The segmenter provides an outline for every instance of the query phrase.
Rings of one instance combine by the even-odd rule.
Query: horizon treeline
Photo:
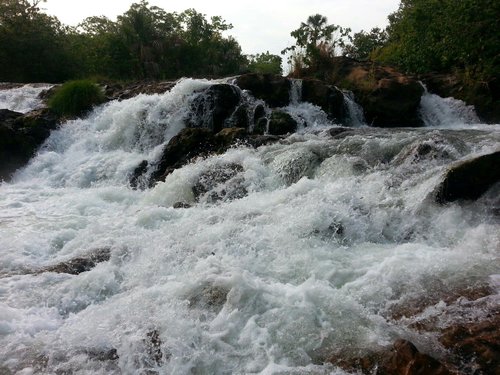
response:
[[[158,7],[149,5],[147,1],[132,4],[128,10],[114,21],[102,16],[88,17],[76,27],[64,26],[57,18],[43,13],[38,5],[44,0],[0,0],[0,81],[33,82],[37,81],[58,82],[70,79],[92,77],[124,80],[177,78],[185,75],[212,77],[235,74],[251,68],[268,70],[281,74],[281,57],[266,53],[249,56],[243,55],[239,44],[232,36],[224,37],[223,32],[233,27],[219,16],[209,18],[193,9],[188,9],[181,13],[170,13]]]
[[[267,52],[255,55],[244,55],[239,44],[233,37],[223,35],[233,27],[219,16],[208,18],[192,8],[180,13],[168,12],[143,0],[134,4],[114,21],[102,16],[88,17],[75,27],[64,25],[57,18],[43,13],[38,5],[46,0],[0,0],[0,81],[33,82],[37,81],[60,82],[71,79],[94,77],[100,79],[128,80],[149,79],[175,79],[183,76],[204,77],[217,77],[252,72],[282,74],[282,57]],[[398,10],[388,16],[389,24],[386,29],[375,28],[351,34],[350,28],[328,23],[327,18],[318,14],[312,15],[291,33],[297,44],[284,49],[282,53],[288,56],[291,70],[299,75],[301,71],[308,74],[329,69],[333,57],[341,55],[360,60],[368,60],[392,65],[408,73],[419,74],[433,71],[459,73],[473,80],[497,81],[500,74],[500,2],[496,0],[401,0]]]

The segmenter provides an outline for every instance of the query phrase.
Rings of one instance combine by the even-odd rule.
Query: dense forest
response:
[[[0,81],[34,81],[57,82],[75,78],[92,77],[119,79],[165,79],[186,76],[223,76],[245,72],[282,73],[282,57],[267,52],[255,55],[244,55],[239,44],[233,37],[223,35],[233,27],[219,16],[208,18],[192,8],[180,13],[168,12],[145,1],[135,3],[115,21],[99,16],[89,17],[76,27],[65,26],[56,18],[43,13],[40,7],[41,0],[0,0]],[[333,56],[342,55],[361,60],[370,60],[395,66],[408,73],[443,72],[457,72],[471,79],[490,81],[500,75],[500,2],[493,0],[402,0],[398,10],[389,16],[389,25],[385,30],[378,28],[353,34],[350,28],[328,23],[327,17],[317,14],[310,17],[291,33],[297,43],[281,52],[288,57],[292,71],[323,69]]]

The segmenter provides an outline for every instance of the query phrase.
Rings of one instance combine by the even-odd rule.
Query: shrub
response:
[[[67,82],[57,89],[53,96],[49,100],[48,104],[51,109],[58,114],[64,116],[80,116],[91,110],[93,106],[100,104],[105,100],[104,95],[99,86],[91,81],[87,80],[76,80]]]

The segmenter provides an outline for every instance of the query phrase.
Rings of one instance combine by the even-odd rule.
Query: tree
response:
[[[341,27],[340,25],[328,24],[327,18],[319,14],[308,16],[306,23],[302,22],[299,28],[291,32],[291,36],[296,39],[296,45],[283,50],[282,54],[289,52],[297,52],[297,49],[300,49],[299,54],[303,55],[302,62],[309,67],[314,68],[321,64],[322,61],[327,60],[334,56],[344,48],[349,37],[350,29]]]
[[[388,37],[388,44],[377,53],[377,58],[381,61],[395,64],[410,72],[417,73],[435,70],[440,71],[448,71],[454,69],[466,70],[474,76],[498,76],[500,61],[498,50],[500,43],[500,2],[493,0],[402,0],[398,10],[389,16]]]
[[[251,72],[260,73],[269,73],[281,75],[282,73],[282,60],[281,56],[270,54],[268,50],[266,53],[257,54],[248,56],[249,62],[248,68]]]
[[[348,57],[360,60],[368,60],[373,52],[379,48],[383,47],[387,41],[387,32],[377,27],[372,29],[369,33],[362,30],[361,32],[355,33],[352,39],[352,43],[345,46],[344,50],[344,54]]]
[[[54,17],[41,13],[39,8],[40,0],[31,1],[23,0],[0,0],[0,67],[0,80],[5,80],[25,82],[32,81],[48,81],[53,82],[62,80],[74,73],[72,69],[74,65],[71,54],[65,44],[65,34],[68,30]]]

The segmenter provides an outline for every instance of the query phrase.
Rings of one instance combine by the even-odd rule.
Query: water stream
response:
[[[29,165],[18,172],[12,182],[0,184],[0,373],[40,373],[113,374],[151,373],[166,374],[343,374],[341,370],[326,363],[328,358],[356,356],[390,344],[398,337],[407,338],[439,357],[443,351],[434,335],[420,333],[411,326],[412,320],[393,319],[394,310],[417,300],[436,298],[424,313],[431,315],[452,308],[439,297],[455,289],[485,285],[498,280],[500,231],[494,208],[498,205],[498,185],[474,204],[438,206],[428,197],[451,163],[500,149],[500,126],[477,125],[474,129],[455,128],[391,129],[365,129],[333,139],[326,129],[337,125],[324,123],[316,112],[317,131],[292,135],[282,142],[254,149],[243,145],[179,168],[150,190],[132,190],[128,184],[131,172],[143,160],[156,160],[164,144],[182,129],[194,95],[210,85],[210,81],[184,80],[168,93],[112,102],[96,109],[88,118],[68,122],[53,134]],[[110,250],[110,259],[79,275],[34,271],[105,248]],[[209,185],[198,197],[192,189],[207,172],[226,169],[236,171],[231,179]],[[305,113],[309,110],[297,99],[289,108]],[[416,151],[422,143],[432,151],[423,155]],[[173,209],[175,202],[187,203],[192,207]],[[236,199],[228,191],[245,192]]]

